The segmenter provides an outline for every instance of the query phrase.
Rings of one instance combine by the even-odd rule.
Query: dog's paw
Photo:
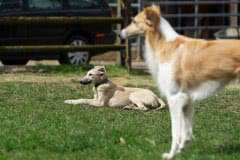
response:
[[[128,110],[132,108],[131,106],[127,106],[123,107],[123,109]]]
[[[69,104],[74,104],[74,101],[72,100],[65,100],[64,103]]]
[[[174,158],[174,155],[169,153],[163,153],[162,156],[162,158],[166,160],[170,160]]]

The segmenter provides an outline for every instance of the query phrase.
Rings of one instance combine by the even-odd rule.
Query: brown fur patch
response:
[[[148,7],[144,9],[144,12],[146,16],[146,21],[147,19],[146,23],[152,27],[155,33],[156,32],[159,30],[160,18],[160,13],[157,13],[156,10],[151,7]]]
[[[155,32],[149,29],[146,36],[148,41],[154,52],[155,59],[158,63],[162,63],[167,62],[173,60],[175,65],[174,67],[175,73],[175,78],[178,84],[183,88],[194,86],[206,81],[211,80],[221,80],[228,81],[239,76],[240,72],[240,40],[231,40],[211,41],[196,39],[188,38],[183,36],[179,36],[176,40],[169,42],[165,41],[164,36],[159,36],[159,32]]]
[[[182,36],[183,44],[183,49],[179,52],[175,53],[174,57],[178,57],[175,64],[175,77],[178,83],[183,86],[187,87],[194,86],[206,81],[211,80],[221,80],[228,81],[232,79],[237,77],[236,71],[240,65],[240,41],[235,40],[215,41],[209,41],[194,39],[190,39]]]

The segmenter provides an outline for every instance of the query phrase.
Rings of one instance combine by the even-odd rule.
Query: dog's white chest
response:
[[[157,83],[160,90],[161,94],[165,96],[169,96],[177,92],[179,88],[176,83],[174,79],[173,62],[160,63],[155,59],[154,54],[148,42],[148,40],[145,41],[146,46],[145,55],[145,59],[147,64],[154,79]]]
[[[148,44],[148,40],[146,40],[145,43],[145,58],[148,68],[149,68],[152,75],[155,81],[157,82],[158,80],[157,81],[158,75],[157,77],[158,73],[158,62],[157,64],[155,57],[154,59],[154,55],[149,43]]]
[[[167,62],[165,63],[160,63],[158,66],[158,80],[157,82],[160,90],[163,95],[168,97],[178,92],[179,88],[174,78],[173,62]]]

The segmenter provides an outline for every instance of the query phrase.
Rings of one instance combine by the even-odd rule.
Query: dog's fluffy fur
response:
[[[170,110],[172,131],[172,143],[170,152],[163,154],[163,158],[168,159],[172,159],[176,153],[180,152],[192,138],[192,130],[194,113],[193,104],[195,101],[204,99],[214,94],[225,86],[229,82],[233,79],[239,77],[240,73],[240,40],[220,40],[210,41],[190,38],[177,34],[171,26],[161,15],[160,7],[156,6],[146,8],[134,18],[132,23],[127,27],[121,31],[121,37],[125,38],[131,36],[141,34],[145,34],[146,38],[145,42],[146,48],[145,53],[146,61],[156,82],[162,94],[166,96]]]
[[[152,109],[158,109],[163,108],[165,107],[165,103],[160,99],[151,91],[146,89],[136,88],[122,87],[117,85],[109,80],[104,66],[96,66],[88,72],[86,76],[79,82],[82,84],[88,84],[93,83],[94,85],[93,89],[94,91],[94,99],[84,99],[70,100],[66,100],[65,103],[72,104],[87,104],[100,107],[101,106],[119,107],[123,107],[125,109],[145,110]]]

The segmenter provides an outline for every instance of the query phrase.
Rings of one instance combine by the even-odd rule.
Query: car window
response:
[[[28,3],[29,9],[37,9],[35,10],[41,9],[39,10],[44,9],[61,9],[62,5],[62,0],[28,0]]]
[[[0,11],[12,11],[21,10],[22,8],[22,0],[0,0]]]
[[[101,7],[99,1],[100,0],[68,0],[69,4],[70,7],[73,8],[97,8]]]

